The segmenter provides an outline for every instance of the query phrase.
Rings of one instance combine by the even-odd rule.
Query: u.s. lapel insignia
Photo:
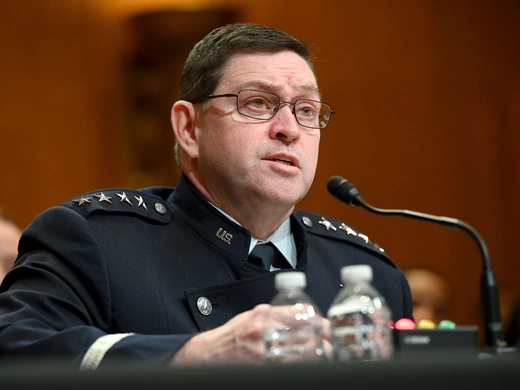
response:
[[[357,233],[351,228],[344,223],[342,223],[339,227],[339,229],[343,230],[349,235],[357,236]]]
[[[225,243],[229,245],[230,245],[233,235],[221,228],[220,227],[216,233],[216,237],[217,237]]]
[[[327,230],[331,229],[335,231],[337,230],[335,226],[329,221],[322,217],[322,218],[319,222],[319,224],[321,224],[325,226]]]
[[[90,199],[92,198],[90,197],[81,197],[78,199],[76,199],[72,201],[78,204],[78,206],[84,205],[82,204],[86,203],[91,203]]]
[[[131,205],[132,205],[131,201],[127,196],[124,191],[122,194],[116,193],[120,198],[121,199],[120,202],[123,202],[124,201]]]
[[[138,207],[141,206],[143,206],[145,210],[147,210],[147,206],[142,197],[143,196],[136,197],[138,196],[134,196],[134,197],[138,202]]]
[[[100,194],[93,195],[99,199],[99,203],[100,203],[104,201],[110,203],[112,203],[110,199],[113,197],[106,196],[103,192]]]

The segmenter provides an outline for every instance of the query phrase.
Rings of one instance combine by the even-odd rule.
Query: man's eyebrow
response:
[[[270,91],[283,89],[283,86],[279,84],[276,84],[263,81],[250,81],[239,85],[239,89],[246,89],[251,88]],[[315,93],[319,96],[321,96],[319,90],[316,85],[312,84],[305,84],[295,87],[299,90],[305,92],[311,92]]]
[[[319,90],[317,86],[313,84],[306,84],[308,85],[303,85],[298,87],[298,89],[305,91],[315,92],[315,93],[319,94]]]

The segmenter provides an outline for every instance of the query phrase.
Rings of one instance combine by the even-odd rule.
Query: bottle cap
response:
[[[282,288],[293,288],[297,287],[304,288],[306,287],[306,277],[305,273],[297,271],[290,271],[288,272],[282,272],[275,275],[275,287],[278,291]]]
[[[364,280],[368,281],[372,280],[372,268],[370,265],[366,265],[355,265],[345,266],[341,268],[341,280],[345,283],[349,281]]]

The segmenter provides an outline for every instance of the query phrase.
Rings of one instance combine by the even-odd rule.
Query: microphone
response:
[[[364,201],[356,187],[350,182],[340,176],[332,176],[327,183],[327,189],[337,199],[347,204],[352,205],[359,206],[373,213],[383,215],[397,215],[409,217],[425,221],[434,222],[446,226],[457,228],[462,230],[469,234],[476,242],[482,256],[483,264],[480,287],[481,289],[482,311],[486,346],[493,348],[504,347],[505,343],[502,340],[502,324],[500,316],[499,294],[486,243],[478,232],[470,225],[465,222],[458,219],[442,216],[437,216],[408,210],[396,209],[382,209],[371,206]]]

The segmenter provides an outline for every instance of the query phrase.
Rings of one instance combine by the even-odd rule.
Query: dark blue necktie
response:
[[[257,244],[250,253],[248,258],[248,262],[255,265],[263,268],[269,271],[271,265],[276,268],[285,269],[293,268],[291,266],[284,257],[281,253],[271,242],[266,242],[268,243]]]

